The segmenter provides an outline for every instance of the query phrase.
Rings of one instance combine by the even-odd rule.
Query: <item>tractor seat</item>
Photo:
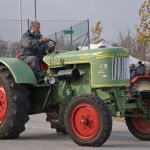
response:
[[[48,65],[44,63],[39,63],[40,65],[41,72],[49,70],[48,69]],[[16,54],[16,58],[19,59],[20,59],[18,54],[17,56]],[[29,63],[28,65],[31,67],[31,65]]]

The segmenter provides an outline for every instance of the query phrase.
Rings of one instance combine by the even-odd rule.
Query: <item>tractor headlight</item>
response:
[[[49,76],[49,82],[51,85],[55,83],[56,82],[55,77],[51,76],[50,78]]]

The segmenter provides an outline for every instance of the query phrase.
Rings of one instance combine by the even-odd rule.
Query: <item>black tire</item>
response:
[[[12,75],[8,69],[3,66],[0,66],[0,81],[1,89],[3,89],[5,91],[6,95],[6,101],[8,105],[7,106],[6,110],[7,110],[4,118],[0,125],[0,139],[8,139],[17,138],[21,132],[23,132],[25,129],[25,124],[29,119],[28,114],[30,105],[29,104],[29,93],[25,87],[23,85],[17,84],[15,82]],[[2,93],[2,90],[1,91]]]
[[[131,117],[125,117],[127,128],[128,126],[128,130],[132,133],[132,135],[138,139],[145,141],[150,141],[150,132],[148,133],[144,133],[137,129],[134,124]]]
[[[131,91],[137,91],[141,92],[142,91],[150,91],[150,80],[145,81],[147,80],[140,80],[134,84],[131,88]]]
[[[145,122],[145,120],[141,118],[127,117],[125,117],[127,128],[128,126],[128,129],[132,134],[134,136],[138,139],[145,141],[150,141],[150,123]],[[150,95],[149,91],[145,91],[140,93],[141,95],[142,100],[146,103],[147,103],[147,106],[150,110]],[[136,110],[138,114],[142,114],[142,110],[138,109],[133,111],[135,112],[133,113],[135,113]]]
[[[83,146],[90,146],[97,147],[101,145],[106,142],[110,135],[112,128],[112,118],[111,113],[107,106],[105,102],[103,101],[98,97],[94,95],[90,94],[82,94],[84,95],[77,96],[74,98],[73,99],[68,105],[65,112],[65,126],[67,131],[69,135],[76,144]],[[86,113],[77,112],[76,114],[79,115],[79,116],[76,116],[77,119],[75,120],[71,121],[73,117],[75,119],[75,117],[74,115],[76,111],[76,107],[78,111],[78,106],[82,106],[81,109],[82,112],[84,108],[87,113],[88,113],[89,110],[91,110],[87,116]],[[82,132],[84,129],[89,131],[91,130],[92,131],[91,135],[85,136],[80,134],[79,130]],[[84,125],[83,129],[79,129],[80,127],[77,130],[77,124],[81,124],[81,126]],[[80,119],[78,119],[82,113],[83,117],[80,121]],[[95,123],[94,121],[95,117],[97,121]],[[95,114],[94,117],[89,117]],[[82,134],[86,133],[85,134],[87,133],[86,131]],[[96,125],[99,124],[100,124],[100,126]],[[92,124],[93,122],[93,126],[91,126]],[[93,119],[93,120],[90,119],[94,118]],[[74,125],[75,127],[75,128],[73,127]],[[96,132],[95,130],[96,128]]]
[[[50,113],[45,114],[47,115],[47,117],[46,121],[50,122],[51,126],[52,129],[56,129],[57,134],[58,133],[67,134],[65,127],[64,127],[59,124],[58,117],[57,119],[53,118],[52,117]]]

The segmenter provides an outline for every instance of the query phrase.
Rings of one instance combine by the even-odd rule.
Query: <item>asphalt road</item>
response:
[[[143,150],[150,149],[150,142],[141,141],[132,136],[128,130],[124,122],[118,122],[114,121],[113,124],[113,129],[110,137],[106,143],[103,146],[99,147],[82,147],[77,145],[66,135],[60,134],[56,134],[55,130],[50,128],[50,124],[49,123],[45,121],[45,114],[39,114],[41,115],[36,115],[30,116],[30,120],[26,125],[26,130],[21,134],[19,138],[12,140],[1,140],[0,143],[0,150],[93,150],[97,149],[102,150],[112,150],[116,149],[121,150],[119,149],[130,150]]]

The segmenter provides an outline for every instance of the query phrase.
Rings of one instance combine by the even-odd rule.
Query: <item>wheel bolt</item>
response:
[[[82,126],[83,125],[85,124],[85,120],[83,118],[81,121]]]

